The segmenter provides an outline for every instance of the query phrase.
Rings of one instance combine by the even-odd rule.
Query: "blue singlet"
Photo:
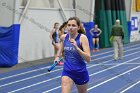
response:
[[[72,44],[70,43],[69,38],[69,34],[67,34],[64,41],[64,65],[63,69],[62,76],[67,76],[71,78],[76,84],[81,85],[85,84],[89,81],[89,77],[88,72],[86,68],[86,64],[84,60]],[[81,50],[82,48],[80,42],[80,38],[81,34],[78,34],[75,40],[77,44],[77,45]]]

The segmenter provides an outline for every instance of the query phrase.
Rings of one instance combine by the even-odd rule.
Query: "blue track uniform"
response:
[[[57,43],[59,42],[59,37],[58,30],[57,30],[53,33],[52,37],[54,42]]]
[[[99,36],[97,35],[101,32],[97,29],[98,30],[93,29],[91,30],[93,34],[92,38],[98,38]]]
[[[71,78],[76,84],[81,85],[86,84],[89,80],[89,76],[86,68],[86,64],[84,60],[75,48],[70,42],[69,39],[69,35],[67,34],[64,41],[64,65],[63,69],[62,76],[67,76]],[[80,38],[81,34],[78,34],[78,35],[75,40],[77,43],[77,45],[81,50],[82,48],[80,44]]]
[[[94,28],[90,30],[90,32],[92,36],[92,38],[96,39],[100,37],[99,36],[101,32],[102,31],[98,28],[96,29]],[[93,47],[95,47],[95,45],[96,45],[96,49],[99,49],[99,44],[100,43],[94,45],[93,43]]]

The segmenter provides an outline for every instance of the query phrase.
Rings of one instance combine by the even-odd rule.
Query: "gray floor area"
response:
[[[52,57],[50,58],[46,58],[38,60],[27,62],[20,63],[14,66],[10,67],[0,67],[0,73],[5,73],[6,72],[15,70],[28,67],[37,65],[42,64],[49,62],[52,62],[54,58]]]

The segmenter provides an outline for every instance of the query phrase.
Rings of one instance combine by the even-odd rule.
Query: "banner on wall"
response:
[[[132,17],[131,20],[131,30],[133,31],[137,31],[138,29],[138,17]]]
[[[140,12],[140,0],[136,0],[136,11],[139,12]]]
[[[132,12],[135,12],[136,10],[136,5],[135,0],[132,0]]]
[[[132,0],[132,12],[140,12],[140,0]]]

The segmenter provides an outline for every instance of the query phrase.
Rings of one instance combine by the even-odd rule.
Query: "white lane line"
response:
[[[46,66],[48,67],[44,67],[42,68],[36,69],[38,67],[32,67],[35,68],[35,70],[33,70],[25,72],[18,74],[13,75],[2,78],[0,78],[0,81],[3,80],[7,79],[18,76],[23,75],[37,71],[49,68],[51,66]],[[139,46],[138,48],[130,49],[124,52],[127,52],[135,49],[139,49]],[[58,69],[50,72],[51,73],[56,72],[62,69]],[[140,45],[140,44],[135,45],[129,46],[126,48],[131,48],[132,46],[136,46]],[[94,61],[102,58],[100,57],[101,58],[94,59]],[[111,56],[109,55],[110,56],[105,56],[107,57]],[[106,57],[101,57],[104,58]],[[92,59],[91,61],[93,61]],[[95,56],[95,55],[94,54],[94,56]],[[91,57],[92,57],[92,56],[91,55]]]
[[[60,88],[62,87],[60,86],[53,88],[47,91],[41,93],[47,93]]]
[[[121,63],[115,66],[110,67],[106,69],[99,71],[95,73],[89,75],[91,76],[101,73],[110,69],[120,66],[124,64],[135,60],[140,59],[140,57],[138,57],[133,59],[123,62],[125,63]]]
[[[5,84],[0,86],[1,87],[7,86],[12,84],[20,82],[34,78],[39,77],[43,75],[45,75],[49,73],[44,73],[42,74],[41,74],[27,78],[19,80]],[[102,64],[102,63],[94,65],[88,67],[86,68],[91,68]],[[140,52],[135,52],[130,54],[124,56],[124,57],[138,53]],[[106,62],[102,62],[105,63],[110,62],[108,61],[104,61]],[[110,61],[112,61],[111,59]],[[56,77],[56,79],[57,79],[57,78]]]
[[[8,77],[0,78],[0,81],[6,79],[18,76],[30,73],[40,70],[46,69],[50,67],[51,66],[46,66],[48,67],[45,67],[33,70],[25,72],[22,73],[9,76]],[[35,68],[37,68],[36,66]]]
[[[119,93],[123,93],[127,91],[135,86],[140,83],[140,81],[136,82],[135,84],[133,84],[124,90]]]
[[[100,53],[93,56],[95,57],[101,55],[102,55],[113,52],[113,49],[102,53]],[[125,50],[125,49],[135,47],[137,46],[138,48],[140,45],[140,44],[135,44],[137,45],[128,46],[124,47],[124,52]]]
[[[46,75],[48,73],[44,73],[42,74],[41,74],[34,76],[23,79],[12,82],[6,84],[0,85],[0,87],[4,87],[9,85],[21,82],[27,80],[31,79],[42,76],[42,75]],[[56,79],[60,77],[59,75],[58,77],[54,78]],[[48,80],[52,80],[54,79],[50,79]]]
[[[105,56],[94,59],[94,61],[101,59],[112,56],[114,55],[112,54]],[[140,48],[134,48],[127,50],[127,52],[133,50],[138,49]]]
[[[50,79],[40,82],[33,84],[29,86],[24,87],[13,91],[7,93],[13,93],[27,88],[37,85],[50,81],[61,77],[62,76],[60,76]]]
[[[138,67],[135,67],[127,71],[116,76],[107,80],[96,85],[92,87],[88,88],[88,92],[89,91],[93,89],[106,83],[117,78],[130,72],[139,68],[140,68],[140,66],[136,66]]]
[[[8,77],[0,78],[0,81],[14,77],[27,74],[30,73],[37,71],[45,69],[47,69],[51,66],[46,66],[48,67],[45,67],[33,70],[25,72],[22,73],[9,76]],[[62,69],[63,68],[51,71],[52,73],[57,71],[62,70]],[[46,71],[47,73],[47,70]],[[40,72],[41,72],[42,71],[40,71]],[[45,72],[45,74],[46,74],[46,73]]]
[[[111,61],[113,61],[113,58],[112,60],[108,60],[104,62],[93,65],[92,65],[88,67],[92,67],[100,65],[105,64]],[[140,52],[139,50],[138,52],[134,52],[126,55],[123,57],[128,57],[129,56]],[[90,61],[94,61],[96,60],[92,60]]]
[[[140,65],[140,63],[124,63],[124,65]],[[107,66],[112,65],[117,65],[121,63],[108,63],[106,64],[101,64],[104,65],[109,65]]]
[[[125,63],[133,61],[139,59],[140,57],[136,57],[138,58],[135,58],[131,60],[127,61],[124,63],[119,64],[119,65],[108,68],[95,73],[88,75],[91,77],[92,76],[100,73],[108,70],[119,66],[125,64]],[[42,93],[47,93],[52,91],[56,89],[54,87],[52,90],[51,88],[51,91],[49,90]],[[59,85],[59,87],[60,87],[60,86]]]

